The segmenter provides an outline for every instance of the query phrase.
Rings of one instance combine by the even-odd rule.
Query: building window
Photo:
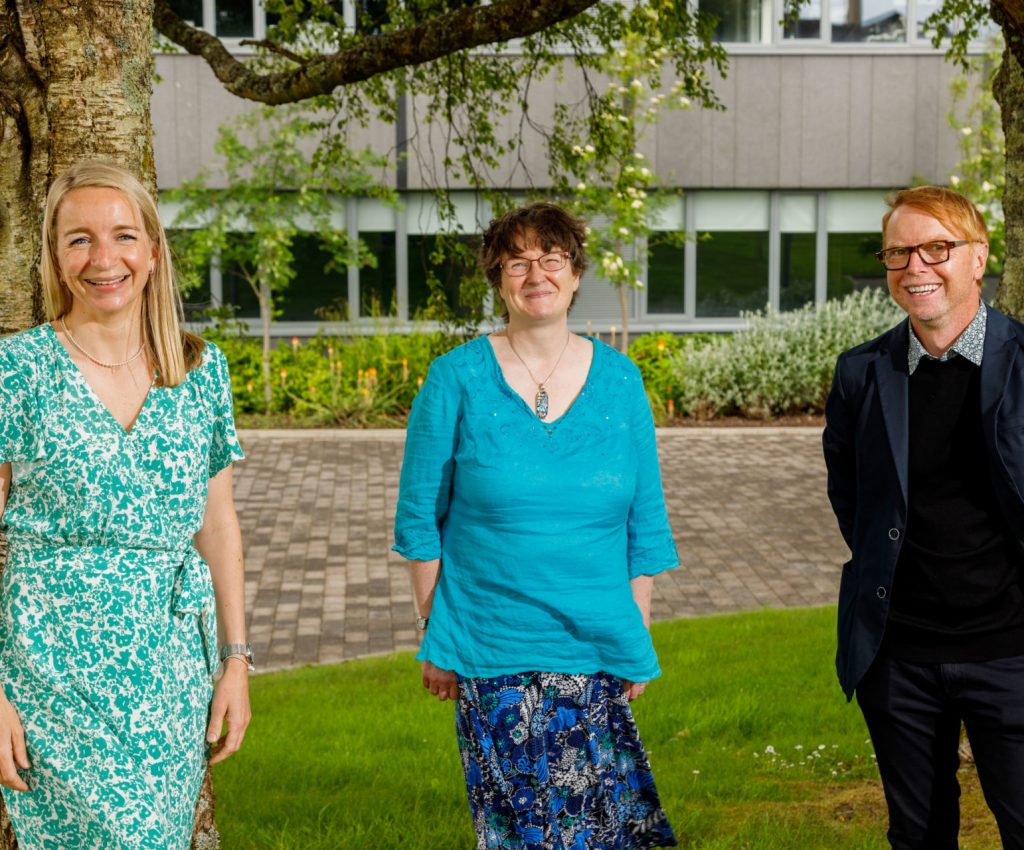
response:
[[[782,233],[780,245],[780,274],[779,309],[784,311],[797,309],[815,300],[815,283],[816,237],[814,233]]]
[[[885,270],[874,254],[881,246],[881,237],[878,231],[859,233],[830,233],[828,237],[828,271],[827,294],[828,299],[841,298],[853,292],[868,288],[885,288],[887,284]]]
[[[769,301],[769,193],[760,191],[716,191],[695,193],[691,198],[694,204],[694,229],[696,233],[696,292],[695,313],[696,317],[735,317],[746,311],[763,309]]]
[[[203,0],[170,0],[170,7],[183,21],[195,27],[204,27],[204,19]]]
[[[265,29],[265,16],[260,0],[170,0],[171,9],[186,22],[215,34],[219,37],[232,38],[247,38],[260,37]]]
[[[830,5],[831,29],[831,38],[833,42],[890,42],[906,40],[906,5],[892,0],[832,0]]]
[[[199,278],[198,285],[183,293],[182,297],[185,319],[190,322],[203,321],[205,310],[215,306],[212,291],[210,267],[207,265],[201,268],[195,268]],[[178,258],[182,256],[186,231],[168,228],[166,232],[171,253],[176,268],[180,275],[181,265]]]
[[[364,317],[392,316],[397,315],[397,294],[396,241],[394,232],[364,232],[359,233],[360,238],[376,258],[376,267],[363,266],[359,270],[359,316]]]
[[[763,44],[805,42],[847,44],[930,44],[932,34],[925,31],[924,22],[941,6],[941,0],[805,0],[795,18],[786,18],[784,0],[698,0],[700,10],[718,18],[715,34],[716,40],[734,44]],[[979,33],[979,43],[987,39],[987,33]]]
[[[321,318],[321,313],[325,310],[346,319],[349,315],[346,266],[336,268],[331,251],[313,234],[303,234],[295,237],[292,244],[294,277],[287,288],[275,296],[275,305],[281,312],[280,318],[285,321],[315,321]]]
[[[809,302],[814,302],[816,291],[816,241],[818,200],[816,195],[799,193],[779,193],[777,211],[779,235],[778,240],[778,308],[783,311],[797,309]]]
[[[730,43],[770,43],[773,24],[772,0],[699,0],[699,11],[715,16],[718,20],[715,31],[715,40]]]
[[[696,317],[735,317],[746,311],[764,309],[768,301],[769,235],[767,230],[758,232],[715,231],[702,234],[697,246],[697,290]]]
[[[684,273],[685,251],[684,247],[671,244],[652,242],[648,246],[647,265],[647,312],[653,314],[681,314],[685,312],[684,282]]]
[[[255,20],[253,0],[217,0],[215,9],[216,19],[215,33],[219,36],[244,38],[253,36],[255,31],[254,24]]]
[[[461,313],[459,294],[463,279],[475,272],[474,254],[470,252],[466,258],[454,257],[439,245],[439,236],[432,234],[408,235],[408,308],[410,318],[415,318],[427,308],[431,292],[431,280],[443,292],[447,305],[457,313]],[[457,236],[454,241],[468,247],[472,236]]]

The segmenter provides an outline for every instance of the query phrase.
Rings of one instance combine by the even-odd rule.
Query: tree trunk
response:
[[[621,329],[622,330],[619,347],[620,352],[624,354],[628,354],[629,338],[629,289],[625,283],[620,283],[618,287],[618,291],[622,325]]]
[[[272,409],[271,356],[271,328],[273,316],[273,309],[272,294],[268,284],[260,283],[257,291],[260,311],[262,335],[262,368],[264,388],[265,413],[270,414]]]
[[[43,318],[38,272],[41,239],[40,226],[46,194],[53,178],[76,161],[86,158],[110,159],[136,173],[151,190],[156,190],[150,112],[153,74],[152,29],[153,0],[79,0],[74,5],[43,0],[0,0],[0,335],[36,325]],[[213,799],[207,775],[192,847],[210,850],[220,842],[212,822]],[[0,850],[12,850],[18,846],[0,803]]]
[[[150,187],[155,187],[150,106],[153,67],[152,48],[152,0],[83,0],[74,6],[40,0],[0,0],[0,267],[0,334],[30,327],[42,319],[38,281],[39,229],[45,196],[52,178],[77,160],[90,156],[115,160],[141,176]]]
[[[1019,62],[1008,46],[1004,51],[1001,65],[993,84],[993,93],[1000,106],[1006,151],[1006,179],[1003,201],[1005,221],[1005,258],[1003,275],[997,292],[996,303],[999,309],[1019,319],[1024,318],[1024,73]]]

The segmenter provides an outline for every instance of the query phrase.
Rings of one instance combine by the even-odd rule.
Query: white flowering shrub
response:
[[[672,360],[681,413],[699,418],[733,415],[755,418],[823,412],[837,356],[843,351],[878,335],[899,322],[904,315],[883,290],[866,289],[841,299],[782,313],[771,311],[743,314],[750,322],[744,330],[693,345],[685,344]]]

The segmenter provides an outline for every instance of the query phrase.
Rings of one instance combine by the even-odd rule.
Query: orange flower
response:
[[[291,338],[291,343],[293,350],[297,350],[299,347],[299,339],[296,335]]]

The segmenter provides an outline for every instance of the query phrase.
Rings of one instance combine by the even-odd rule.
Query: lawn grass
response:
[[[654,635],[664,674],[633,707],[649,752],[663,802],[683,847],[707,850],[825,850],[885,848],[885,809],[866,731],[857,707],[846,703],[833,674],[834,613],[830,608],[763,612],[655,624]],[[419,687],[418,666],[409,653],[259,676],[252,683],[254,718],[243,751],[214,770],[224,850],[471,850],[474,846],[453,730],[452,705],[434,701]],[[962,850],[983,850],[1000,846],[970,769],[960,772],[965,790]]]

